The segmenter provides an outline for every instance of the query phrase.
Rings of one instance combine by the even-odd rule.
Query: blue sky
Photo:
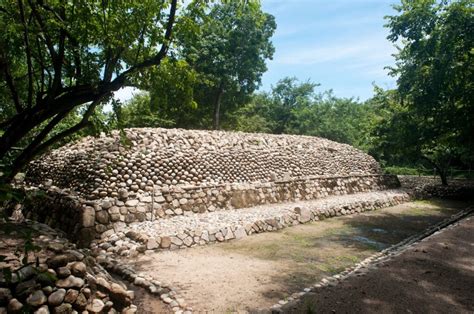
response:
[[[302,81],[309,80],[322,85],[316,90],[321,91],[333,89],[335,95],[341,97],[353,97],[365,100],[373,95],[373,83],[385,88],[395,88],[395,78],[388,76],[384,67],[394,64],[393,54],[396,48],[386,39],[389,30],[383,27],[385,21],[383,17],[395,13],[391,6],[398,0],[262,0],[263,10],[275,16],[277,24],[277,29],[272,39],[276,50],[273,59],[267,62],[268,70],[263,76],[261,90],[268,91],[279,80],[287,76],[293,76]],[[116,92],[116,97],[124,101],[131,98],[134,92],[133,88],[126,88]]]
[[[313,82],[322,84],[317,91],[333,89],[335,95],[341,97],[358,97],[361,101],[373,96],[373,82],[382,87],[389,88],[395,87],[395,78],[388,76],[384,66],[393,65],[394,60],[391,55],[396,51],[392,44],[386,38],[389,29],[384,28],[385,21],[383,17],[395,13],[391,5],[399,1],[392,0],[262,0],[263,10],[275,16],[277,24],[277,29],[272,40],[276,50],[272,61],[267,62],[268,70],[263,76],[261,90],[268,90],[280,79],[286,76],[294,76],[303,81],[309,79]]]

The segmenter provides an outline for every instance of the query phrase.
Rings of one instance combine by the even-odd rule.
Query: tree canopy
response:
[[[393,15],[387,17],[388,39],[398,47],[391,73],[397,80],[397,89],[387,90],[375,86],[374,97],[364,102],[351,98],[337,97],[332,91],[316,92],[318,84],[289,77],[283,78],[268,91],[258,91],[267,60],[272,58],[274,49],[271,39],[276,28],[275,17],[263,11],[259,1],[183,1],[172,0],[150,1],[70,1],[4,0],[0,7],[0,76],[0,161],[9,178],[37,154],[88,126],[93,126],[91,132],[113,128],[144,127],[219,128],[252,132],[282,133],[319,136],[356,146],[369,152],[384,165],[428,165],[437,169],[445,184],[449,165],[466,167],[474,162],[474,106],[473,101],[474,15],[472,1],[401,0]],[[123,86],[133,86],[145,91],[124,105],[112,99],[111,94]],[[113,112],[104,112],[105,103],[112,104]]]
[[[403,0],[400,5],[394,6],[399,14],[387,17],[390,34],[388,39],[401,45],[396,56],[396,64],[392,69],[392,74],[397,76],[397,89],[399,105],[394,110],[388,125],[379,127],[385,129],[383,133],[391,138],[391,145],[399,152],[416,159],[426,160],[437,169],[446,185],[446,170],[455,159],[472,159],[474,151],[474,102],[474,9],[471,1],[449,1]]]
[[[149,67],[159,65],[168,51],[178,6],[177,0],[163,1],[46,1],[5,0],[0,5],[0,93],[2,102],[0,127],[2,131],[0,139],[0,159],[12,174],[19,170],[34,155],[42,151],[58,140],[72,134],[91,123],[90,118],[101,103],[109,99],[113,91],[131,83],[134,76],[138,76]],[[82,117],[78,123],[52,136],[51,131],[66,117],[80,106],[84,106]],[[17,154],[12,154],[13,147],[24,146]],[[189,6],[198,7],[199,3],[195,1]]]
[[[190,36],[178,36],[182,48],[181,55],[202,77],[196,86],[194,95],[198,106],[197,116],[212,117],[212,127],[218,130],[223,112],[230,112],[244,103],[249,95],[256,90],[260,83],[262,74],[267,70],[265,61],[272,58],[274,49],[270,39],[277,27],[273,16],[263,12],[258,2],[249,2],[245,5],[236,1],[213,5],[206,17],[197,21],[199,31]],[[203,127],[210,128],[207,124]]]

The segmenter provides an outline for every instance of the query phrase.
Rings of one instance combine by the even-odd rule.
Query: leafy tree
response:
[[[136,95],[128,102],[124,105],[116,106],[114,107],[113,116],[109,119],[110,127],[118,129],[138,127],[173,127],[174,121],[165,119],[150,106],[150,94],[143,92],[137,95]]]
[[[300,83],[297,79],[288,77],[279,81],[272,89],[271,93],[261,93],[254,95],[251,101],[236,112],[236,129],[242,131],[295,134],[317,136],[357,146],[361,146],[367,141],[364,124],[367,107],[352,99],[340,98],[333,95],[332,90],[324,93],[315,93],[314,88],[318,85],[309,81]]]
[[[260,93],[253,95],[251,101],[236,112],[234,119],[237,123],[236,128],[239,130],[252,130],[278,134],[287,133],[294,133],[293,126],[297,123],[296,119],[296,115],[305,108],[309,106],[317,99],[318,95],[314,92],[314,88],[318,85],[309,81],[301,84],[295,77],[285,77],[277,82],[270,93]],[[251,126],[250,120],[260,123]]]
[[[109,99],[113,91],[137,81],[146,70],[161,63],[169,48],[178,4],[177,0],[107,1],[71,1],[5,0],[0,3],[0,96],[2,103],[0,111],[0,160],[6,164],[10,178],[30,159],[56,142],[91,124],[91,118],[101,104]],[[78,108],[81,118],[79,122],[51,137],[51,133],[60,122]],[[189,8],[202,8],[201,1],[192,1]],[[15,146],[25,146],[15,154],[11,154]],[[7,160],[9,153],[13,159]]]
[[[437,169],[441,177],[443,184],[447,184],[447,169],[454,158],[472,158],[474,151],[474,126],[472,122],[474,118],[474,87],[474,15],[472,1],[403,0],[400,5],[394,6],[399,14],[387,17],[390,30],[389,41],[403,44],[396,56],[396,64],[391,73],[398,76],[398,92],[401,100],[391,120],[391,129],[399,128],[400,132],[396,138],[404,138],[391,143],[402,152],[409,152],[412,157],[425,160]]]
[[[272,108],[271,104],[271,100],[268,94],[264,93],[257,93],[252,96],[250,102],[241,107],[232,115],[231,119],[233,122],[232,129],[245,132],[267,133],[271,133],[275,127],[275,121],[272,120],[271,113]]]
[[[295,112],[295,122],[290,133],[318,136],[339,142],[350,144],[356,146],[360,146],[364,139],[362,124],[364,120],[364,107],[358,102],[351,98],[339,98],[333,95],[332,91],[328,91],[320,94],[314,102],[298,111]]]
[[[301,83],[295,78],[286,77],[278,81],[276,85],[272,87],[271,98],[272,96],[272,110],[270,111],[272,120],[275,121],[273,130],[272,131],[277,134],[286,133],[298,133],[296,123],[297,125],[297,115],[302,111],[311,106],[319,96],[315,93],[314,88],[319,85],[309,81]]]
[[[230,112],[248,100],[248,96],[257,88],[260,83],[262,73],[266,71],[265,60],[272,57],[274,50],[270,40],[276,27],[275,21],[272,15],[262,12],[259,2],[255,1],[250,1],[243,4],[236,1],[213,5],[210,11],[204,18],[196,20],[198,32],[193,36],[189,36],[189,32],[185,33],[186,36],[179,36],[182,56],[201,76],[200,83],[196,85],[194,95],[198,104],[197,115],[203,122],[200,127],[209,127],[206,123],[212,116],[213,129],[219,129],[222,112]],[[177,125],[180,126],[189,127],[189,125]]]
[[[362,145],[368,152],[384,165],[396,165],[413,166],[416,159],[416,151],[412,145],[406,140],[415,137],[411,136],[414,130],[412,123],[408,118],[410,116],[403,112],[403,106],[401,106],[400,97],[397,90],[385,90],[375,85],[374,90],[374,96],[364,103],[364,108],[365,118],[362,124],[363,131],[366,135],[365,141]],[[399,148],[406,145],[404,150]]]
[[[150,71],[150,78],[145,80],[139,85],[141,89],[149,91],[148,104],[149,110],[149,114],[155,118],[159,118],[156,125],[151,124],[141,125],[152,127],[163,126],[172,127],[183,126],[190,121],[199,119],[196,109],[198,105],[194,99],[194,88],[203,78],[184,60],[177,60],[173,58],[167,57],[160,66]],[[134,114],[133,110],[127,111],[132,115]],[[140,97],[139,102],[143,101],[144,97]],[[164,124],[158,122],[167,120]],[[142,126],[138,124],[135,126]]]

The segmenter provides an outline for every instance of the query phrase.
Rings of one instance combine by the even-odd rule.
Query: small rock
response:
[[[311,212],[310,210],[306,208],[297,207],[293,210],[301,217],[298,218],[299,222],[304,223],[309,222],[311,219]]]
[[[91,292],[92,293],[90,288],[84,288],[82,291],[82,292],[86,298],[89,298],[91,296]]]
[[[64,255],[59,255],[49,258],[46,262],[47,266],[51,268],[56,269],[60,267],[65,266],[68,264],[68,256],[63,254]]]
[[[111,206],[112,208],[112,204],[111,201],[107,200],[104,200],[101,205],[102,209],[106,210],[110,208]]]
[[[140,277],[137,276],[134,280],[134,284],[138,286],[142,286],[140,287],[146,286],[146,280],[144,278]]]
[[[59,280],[56,282],[56,286],[60,288],[81,288],[84,284],[84,280],[81,278],[76,277],[72,275],[71,275],[67,277],[67,278]]]
[[[15,298],[14,298],[10,300],[8,304],[8,313],[18,313],[22,312],[23,306],[23,304]]]
[[[47,294],[48,296],[53,292],[53,288],[50,286],[45,286],[47,287],[43,287],[42,289],[46,296]]]
[[[34,312],[34,314],[49,314],[50,312],[48,306],[44,305],[39,308],[39,309]]]
[[[120,200],[126,200],[128,198],[128,194],[129,195],[127,190],[123,188],[122,188],[118,190],[118,196]]]
[[[99,299],[95,299],[91,302],[93,303],[88,304],[86,308],[89,312],[94,313],[101,313],[105,306],[105,305],[103,301]]]
[[[69,289],[66,294],[64,298],[64,302],[72,304],[75,302],[80,292],[74,289]]]
[[[107,314],[112,314],[109,312],[108,311],[114,306],[114,303],[112,301],[108,301],[105,303],[104,310],[105,311],[109,313]]]
[[[71,265],[70,269],[73,275],[77,277],[84,278],[85,274],[86,276],[87,269],[86,265],[82,262],[76,262]]]
[[[129,306],[131,303],[131,299],[126,290],[118,284],[114,283],[111,284],[110,294],[109,294],[111,301],[121,309],[122,308]]]
[[[74,308],[80,311],[84,310],[86,308],[87,304],[87,300],[83,293],[79,293],[78,297],[77,297],[75,302],[74,303]]]
[[[236,239],[240,239],[246,237],[247,235],[247,234],[244,228],[242,227],[237,228],[234,232],[234,234]]]
[[[54,292],[49,295],[48,300],[49,305],[53,306],[57,306],[61,304],[63,301],[66,294],[66,290],[64,289],[58,289],[58,290]]]
[[[96,283],[98,288],[100,291],[108,293],[110,289],[110,285],[109,281],[102,277],[97,277],[96,279]]]
[[[19,278],[21,278],[21,281],[25,281],[33,277],[36,273],[36,272],[33,266],[32,265],[28,265],[18,270],[16,273]]]
[[[171,238],[167,236],[165,236],[161,238],[161,247],[164,248],[169,248],[171,244]]]
[[[134,207],[138,205],[139,201],[140,200],[133,199],[135,200],[130,200],[126,201],[125,206],[130,207]]]
[[[72,305],[68,303],[64,303],[54,308],[53,312],[56,314],[70,314],[73,312]]]
[[[157,242],[155,238],[149,238],[147,242],[147,244],[146,248],[149,250],[153,250],[159,248],[159,244]]]
[[[64,248],[64,245],[61,243],[53,242],[48,244],[47,249],[56,253],[60,253],[63,252]]]
[[[65,278],[69,276],[70,274],[71,276],[71,272],[68,267],[64,266],[63,267],[59,267],[57,270],[57,274],[59,278]]]
[[[36,290],[27,298],[26,302],[30,305],[34,307],[38,307],[42,305],[47,302],[47,299],[43,291],[41,290]]]

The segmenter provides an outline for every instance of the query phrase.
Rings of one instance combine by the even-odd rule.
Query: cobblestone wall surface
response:
[[[170,129],[145,129],[126,129],[124,133],[114,132],[110,135],[97,138],[88,137],[53,151],[30,164],[26,174],[27,186],[43,189],[50,198],[41,200],[42,207],[29,212],[29,216],[53,225],[58,225],[89,240],[118,225],[149,220],[275,203],[316,199],[333,195],[341,195],[399,187],[397,176],[382,175],[378,163],[370,156],[350,146],[316,137]]]
[[[122,135],[116,130],[110,135],[97,138],[87,137],[78,142],[64,146],[31,163],[27,172],[27,180],[37,185],[48,181],[52,184],[61,188],[69,188],[90,199],[108,196],[116,197],[125,192],[141,192],[178,185],[189,186],[211,185],[227,183],[270,182],[312,176],[342,176],[380,173],[380,167],[372,157],[350,146],[315,137],[303,136],[259,134],[232,132],[142,128],[144,129],[126,129]]]

